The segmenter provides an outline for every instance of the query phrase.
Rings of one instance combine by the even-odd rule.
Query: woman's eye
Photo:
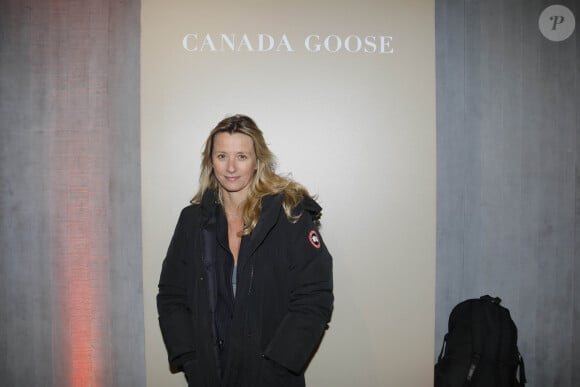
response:
[[[247,156],[242,154],[243,155],[238,155],[238,158],[241,160],[246,160],[247,158]]]
[[[217,159],[222,160],[226,157],[225,156],[224,154],[218,154],[216,157]]]

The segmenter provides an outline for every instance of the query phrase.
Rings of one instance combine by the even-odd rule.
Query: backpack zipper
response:
[[[466,381],[470,382],[476,370],[480,359],[480,355],[478,354],[474,354],[472,357],[472,361],[469,368]]]

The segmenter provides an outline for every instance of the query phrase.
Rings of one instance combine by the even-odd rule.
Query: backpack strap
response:
[[[518,357],[519,377],[519,382],[522,387],[527,383],[527,380],[525,374],[525,367],[523,358],[519,352],[518,350]]]
[[[438,361],[439,363],[442,359],[444,355],[446,347],[448,336],[448,334],[445,334],[443,341],[442,347],[440,352],[438,356]]]

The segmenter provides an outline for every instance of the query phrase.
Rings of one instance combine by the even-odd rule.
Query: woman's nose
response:
[[[234,158],[230,158],[227,163],[227,168],[228,172],[232,172],[235,171],[235,160]]]

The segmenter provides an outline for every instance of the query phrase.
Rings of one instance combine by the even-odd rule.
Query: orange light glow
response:
[[[57,227],[56,244],[56,251],[53,264],[57,271],[53,277],[58,288],[60,332],[54,335],[62,341],[55,346],[62,352],[57,355],[63,360],[63,373],[70,387],[107,386],[107,355],[109,347],[107,306],[109,277],[106,200],[106,173],[107,163],[99,160],[98,153],[104,151],[98,145],[103,142],[84,133],[60,132],[53,143],[53,162],[56,174],[52,177],[59,182],[56,192],[55,203]]]

